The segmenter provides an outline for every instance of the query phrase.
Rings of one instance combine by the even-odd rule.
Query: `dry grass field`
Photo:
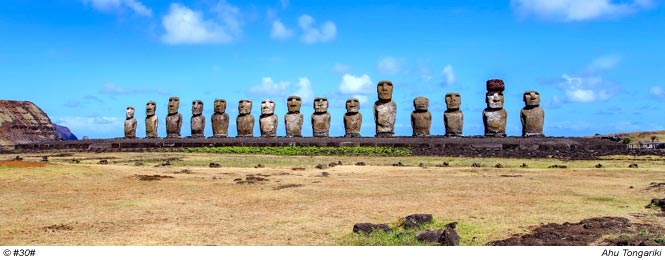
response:
[[[528,231],[530,227],[544,223],[576,222],[586,218],[604,216],[626,217],[635,222],[665,226],[665,217],[658,217],[658,210],[643,208],[653,198],[665,197],[662,189],[647,189],[652,182],[665,183],[665,159],[617,157],[594,161],[573,161],[512,159],[419,157],[329,157],[160,153],[92,153],[88,154],[49,154],[49,162],[40,164],[42,154],[23,154],[23,162],[0,162],[0,244],[9,245],[353,245],[352,225],[359,222],[395,223],[402,217],[415,213],[431,213],[439,221],[457,221],[463,245],[479,245]],[[315,165],[341,161],[344,165],[318,170]],[[10,161],[16,155],[0,155],[0,161]],[[639,163],[639,168],[627,168],[630,163]],[[434,167],[445,161],[451,167]],[[220,164],[220,168],[207,167],[212,162]],[[547,168],[556,164],[568,168]],[[393,167],[398,161],[407,166]],[[368,166],[355,166],[360,160]],[[469,167],[474,162],[482,167]],[[108,164],[99,164],[100,160],[107,160]],[[504,168],[494,168],[500,162]],[[266,168],[254,168],[260,163]],[[529,168],[520,168],[524,162]],[[167,159],[171,165],[163,165]]]

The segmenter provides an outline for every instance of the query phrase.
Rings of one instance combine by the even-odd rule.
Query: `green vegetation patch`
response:
[[[445,229],[446,225],[453,221],[441,221],[434,219],[432,223],[422,225],[418,228],[412,229],[404,228],[394,224],[388,224],[392,228],[392,232],[375,231],[367,235],[360,233],[350,233],[338,239],[337,244],[347,246],[435,246],[439,243],[428,243],[419,241],[415,238],[417,234],[428,230],[432,230]],[[460,246],[469,245],[478,245],[475,235],[480,232],[478,227],[465,223],[458,223],[455,230],[461,237]]]
[[[302,146],[263,147],[241,146],[226,146],[222,147],[207,147],[185,148],[183,152],[192,153],[206,153],[229,154],[251,154],[274,155],[293,155],[316,156],[324,156],[341,155],[356,156],[360,155],[371,156],[406,156],[412,153],[410,148],[401,148],[377,146],[354,146],[332,147]]]

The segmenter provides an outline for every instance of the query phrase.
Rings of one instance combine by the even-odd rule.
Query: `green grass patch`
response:
[[[429,230],[445,229],[445,225],[452,221],[441,221],[434,219],[432,223],[423,225],[418,228],[412,229],[406,229],[393,224],[388,225],[394,230],[391,232],[376,231],[368,235],[355,233],[348,234],[338,239],[337,244],[347,246],[435,246],[439,243],[429,243],[421,242],[416,239],[416,235],[421,232]],[[458,222],[457,226],[455,230],[461,238],[460,243],[461,246],[468,245],[478,245],[478,241],[475,240],[479,231],[478,227],[465,223]]]
[[[272,155],[290,155],[313,156],[333,156],[338,155],[357,156],[361,155],[368,156],[406,156],[411,155],[411,148],[401,148],[377,146],[354,146],[332,147],[302,146],[263,147],[235,146],[226,146],[224,147],[207,147],[185,148],[183,152],[192,153],[206,153],[229,154],[249,154]]]

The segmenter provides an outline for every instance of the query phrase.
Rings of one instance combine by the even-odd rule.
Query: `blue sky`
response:
[[[32,101],[43,109],[55,123],[67,126],[79,137],[106,138],[122,136],[125,107],[137,107],[138,137],[144,137],[145,102],[156,100],[160,136],[165,136],[166,105],[170,96],[180,96],[184,121],[182,135],[188,135],[192,100],[201,99],[205,105],[204,115],[210,120],[214,98],[226,98],[231,121],[229,132],[234,137],[238,100],[247,98],[254,101],[253,114],[258,118],[260,100],[274,99],[279,120],[278,135],[284,136],[283,116],[286,112],[286,96],[299,94],[305,102],[301,111],[306,117],[303,134],[311,137],[310,116],[314,97],[325,96],[330,100],[332,119],[331,136],[343,136],[344,103],[347,98],[359,97],[364,118],[361,135],[374,136],[372,104],[376,99],[375,84],[381,80],[393,80],[398,108],[396,134],[411,135],[409,114],[413,109],[412,100],[417,96],[428,96],[433,117],[431,134],[443,134],[444,95],[448,92],[461,92],[465,135],[481,135],[483,131],[481,112],[484,107],[485,80],[501,77],[506,83],[505,106],[508,112],[507,135],[521,135],[519,112],[523,106],[522,92],[533,89],[540,92],[546,115],[544,130],[547,136],[578,136],[606,133],[665,129],[665,85],[662,78],[665,72],[665,3],[655,0],[597,0],[415,1],[229,1],[79,0],[38,1],[6,0],[0,4],[0,81],[3,99]],[[212,132],[208,121],[206,136]]]

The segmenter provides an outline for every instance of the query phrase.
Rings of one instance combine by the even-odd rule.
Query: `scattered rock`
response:
[[[325,169],[328,167],[322,164],[319,164],[314,167],[317,169]]]
[[[599,163],[595,165],[595,168],[603,168],[603,165]]]
[[[443,234],[444,229],[440,229],[436,230],[429,230],[422,232],[421,232],[416,235],[416,239],[419,241],[429,243],[437,243],[439,239]]]
[[[502,174],[504,175],[498,175],[501,177],[523,177],[523,175],[515,174],[511,175],[507,174]]]
[[[253,167],[255,168],[264,168],[266,167],[262,164],[257,164],[257,165]]]
[[[449,163],[448,162],[444,162],[441,164],[437,164],[436,167],[449,167]]]
[[[336,162],[332,162],[327,165],[332,168],[333,167],[337,166],[337,163]]]
[[[522,168],[528,168],[528,165],[526,163],[521,163],[523,164],[519,166]]]
[[[171,166],[170,160],[165,160],[167,161],[164,161],[154,167],[158,167],[163,166],[161,167]]]
[[[551,165],[547,167],[549,168],[567,168],[567,166],[565,165],[560,165],[554,164],[556,165]]]
[[[359,166],[365,166],[368,165],[364,162],[358,162],[354,165]]]
[[[221,168],[221,165],[217,163],[213,162],[210,162],[209,167],[210,168]]]
[[[18,155],[16,155],[16,157],[12,160],[15,161],[23,161],[23,158]]]
[[[419,167],[424,168],[426,168],[425,164],[422,162],[420,162],[419,165]]]
[[[644,207],[647,208],[655,208],[660,207],[662,211],[665,211],[665,198],[662,199],[654,198],[649,202],[651,203]]]
[[[305,186],[302,184],[282,184],[284,185],[280,185],[272,189],[275,190],[279,190],[289,188],[293,188]]]
[[[447,224],[441,235],[438,240],[439,244],[443,246],[458,246],[461,238],[455,230],[457,223],[458,222],[453,222],[448,224]]]
[[[255,184],[259,182],[269,181],[269,179],[261,177],[257,177],[253,175],[249,175],[245,177],[245,180],[240,179],[242,178],[234,179],[234,182],[237,184]]]
[[[98,164],[103,165],[107,165],[109,163],[107,159],[103,159],[99,161]]]
[[[80,162],[80,160],[78,159],[73,158],[71,161],[71,163],[79,164]]]
[[[48,162],[48,156],[42,156],[42,160],[40,161],[44,162]]]
[[[634,163],[632,163],[627,167],[632,168],[638,168],[638,164]]]
[[[59,225],[50,225],[52,226],[43,227],[43,230],[47,232],[66,231],[73,230],[73,227],[70,226],[65,224],[61,224]]]
[[[473,167],[481,167],[480,163],[475,162],[470,166]]]
[[[665,183],[663,183],[651,182],[647,188],[645,189],[650,190],[656,190],[658,191],[665,190]]]
[[[388,224],[382,224],[362,223],[356,223],[353,227],[353,232],[356,233],[361,233],[367,235],[368,235],[373,232],[378,231],[388,232],[392,232],[392,228],[389,227]]]
[[[306,169],[303,167],[295,167],[290,170],[297,171],[303,171]]]
[[[143,166],[144,164],[142,161],[138,161],[134,163],[134,166]]]
[[[495,166],[495,168],[504,168],[504,167],[501,163],[497,163]]]
[[[416,228],[420,226],[421,225],[431,223],[433,219],[432,214],[413,214],[405,217],[406,218],[402,221],[401,226],[405,228]]]
[[[401,167],[406,166],[400,162],[398,162],[391,165],[397,167]]]
[[[327,172],[322,172],[320,176],[321,177],[328,177],[330,174]]]
[[[337,165],[343,165],[343,162],[341,160],[337,162]]]
[[[141,181],[154,181],[169,178],[174,178],[173,176],[155,175],[133,175]]]

